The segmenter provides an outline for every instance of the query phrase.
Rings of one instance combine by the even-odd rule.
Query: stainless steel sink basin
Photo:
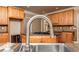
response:
[[[59,44],[55,43],[57,44],[49,44],[45,45],[47,44],[43,45],[45,44],[41,45],[30,45],[30,47],[29,48],[24,45],[21,47],[20,52],[71,52],[69,48],[68,50],[67,46],[66,48],[64,44]]]
[[[29,48],[27,45],[21,44],[8,44],[10,43],[3,45],[3,46],[0,50],[0,51],[9,52],[71,52],[71,49],[66,46],[65,45],[60,43],[59,45],[59,43],[47,44],[43,43],[45,44],[41,43],[37,44],[38,43],[34,44],[31,44]],[[5,45],[6,45],[6,46],[5,47]],[[10,45],[10,46],[9,47],[9,45]]]

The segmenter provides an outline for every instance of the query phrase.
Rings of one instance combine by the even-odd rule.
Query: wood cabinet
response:
[[[8,17],[7,12],[7,7],[0,6],[0,25],[8,25],[8,18],[7,15]]]
[[[8,7],[8,17],[13,18],[18,18],[19,16],[19,11],[15,8],[17,7]]]
[[[22,43],[26,43],[26,36],[25,35],[21,35],[22,41]]]
[[[52,38],[49,36],[30,36],[30,43],[56,43],[57,42],[56,38]],[[26,36],[24,35],[22,35],[22,43],[26,43]]]
[[[41,42],[41,38],[39,38],[39,36],[34,37],[36,36],[31,36],[30,39],[30,43],[40,43]],[[26,43],[26,36],[25,35],[21,35],[22,39],[22,43]]]
[[[48,15],[49,20],[53,23],[52,20],[52,14]]]
[[[52,22],[54,25],[58,25],[59,23],[58,18],[58,14],[53,14],[52,17]]]
[[[8,17],[10,18],[23,19],[24,19],[24,10],[19,8],[13,7],[8,7]]]
[[[50,14],[52,15],[48,15],[48,17],[51,21],[53,25],[58,25],[59,23],[58,18],[58,14]]]
[[[64,25],[64,20],[65,22],[64,17],[64,12],[61,12],[56,15],[58,15],[57,19],[58,17],[58,25]]]
[[[60,34],[61,35],[57,37],[58,42],[61,43],[72,43],[73,41],[73,32],[63,32]]]
[[[66,42],[64,43],[73,43],[73,39],[74,39],[73,33],[69,32],[65,34],[66,36]]]
[[[10,18],[14,20],[20,20],[21,24],[21,29],[20,33],[23,34],[24,34],[24,10],[20,8],[12,7],[8,7],[8,16],[9,20]]]
[[[10,7],[0,6],[0,25],[8,25],[8,17],[11,18],[24,19],[24,10],[19,8],[14,7]]]
[[[21,34],[24,34],[24,20],[22,20],[21,23]]]
[[[48,37],[42,37],[41,40],[42,42],[40,43],[56,43],[57,42],[56,38],[51,38],[50,36]]]
[[[0,34],[0,43],[7,43],[8,41],[8,33],[4,33]]]
[[[74,10],[68,10],[66,11],[65,11],[53,14],[49,14],[48,17],[51,21],[53,25],[74,25]]]
[[[30,37],[30,43],[41,43],[41,38],[37,37]]]
[[[23,9],[19,9],[19,17],[20,19],[24,19],[24,10]]]
[[[70,25],[74,25],[74,10],[69,10],[64,12],[64,17],[65,21],[64,25],[68,25],[66,24]]]

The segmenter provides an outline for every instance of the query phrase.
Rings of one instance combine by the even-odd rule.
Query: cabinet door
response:
[[[22,39],[22,43],[26,43],[26,36],[25,35],[21,35]]]
[[[74,25],[74,11],[72,10],[67,10],[69,11],[65,11],[65,25]]]
[[[61,35],[61,42],[64,43],[66,42],[66,38],[67,38],[66,34],[68,34],[66,32],[62,32]]]
[[[58,13],[58,20],[59,22],[58,21],[59,25],[64,25],[64,13],[62,12],[60,13]]]
[[[8,42],[8,34],[0,34],[0,43],[4,43]]]
[[[48,16],[48,17],[52,23],[52,14],[51,14],[49,15]]]
[[[7,25],[8,23],[7,12],[7,7],[0,7],[0,24],[3,25]]]
[[[74,40],[73,35],[73,33],[71,32],[69,33],[67,33],[66,36],[66,43],[73,43],[73,38]]]
[[[2,7],[2,24],[8,24],[8,20],[7,13],[7,7]]]
[[[59,25],[58,14],[53,14],[52,17],[52,21],[53,25]]]
[[[24,19],[24,10],[20,9],[19,10],[19,17],[20,19]]]
[[[61,36],[62,34],[62,39],[60,40],[64,43],[72,43],[73,41],[73,33],[71,32],[62,32]]]
[[[13,7],[8,7],[8,14],[9,18],[19,18],[19,12],[17,8]]]
[[[8,7],[8,12],[9,18],[15,18],[20,19],[24,19],[24,10],[14,7]]]
[[[58,15],[56,14],[52,14],[48,15],[48,17],[51,21],[53,25],[58,25]]]
[[[74,10],[70,10],[69,13],[70,13],[69,16],[70,16],[69,21],[68,21],[70,25],[74,25]]]

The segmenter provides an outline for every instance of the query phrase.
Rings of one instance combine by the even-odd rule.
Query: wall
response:
[[[76,26],[77,32],[76,30],[77,42],[75,43],[79,43],[79,7],[75,7],[74,10],[74,25]]]
[[[48,26],[48,22],[47,21],[42,19],[41,22],[41,31],[44,32],[48,31],[49,30]]]
[[[35,19],[32,23],[32,32],[41,32],[41,19],[37,18],[39,19]]]
[[[30,19],[32,17],[35,15],[39,15],[38,14],[25,10],[25,14],[24,23],[24,35],[26,33],[27,29],[26,30],[27,26],[27,23]],[[31,28],[30,31],[32,32]]]

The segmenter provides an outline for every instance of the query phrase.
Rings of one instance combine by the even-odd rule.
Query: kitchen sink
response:
[[[60,43],[55,43],[51,44],[53,43],[49,44],[43,43],[45,44],[41,43],[36,44],[38,43],[34,44],[32,44],[28,46],[25,44],[12,44],[8,43],[6,44],[2,44],[0,47],[0,52],[3,52],[1,51],[6,52],[72,52],[71,49],[66,46],[64,45],[66,44]]]
[[[29,49],[27,46],[23,45],[19,51],[22,52],[71,52],[69,48],[68,50],[67,46],[66,48],[64,44],[40,44],[42,45],[38,44],[40,45],[30,45]]]

